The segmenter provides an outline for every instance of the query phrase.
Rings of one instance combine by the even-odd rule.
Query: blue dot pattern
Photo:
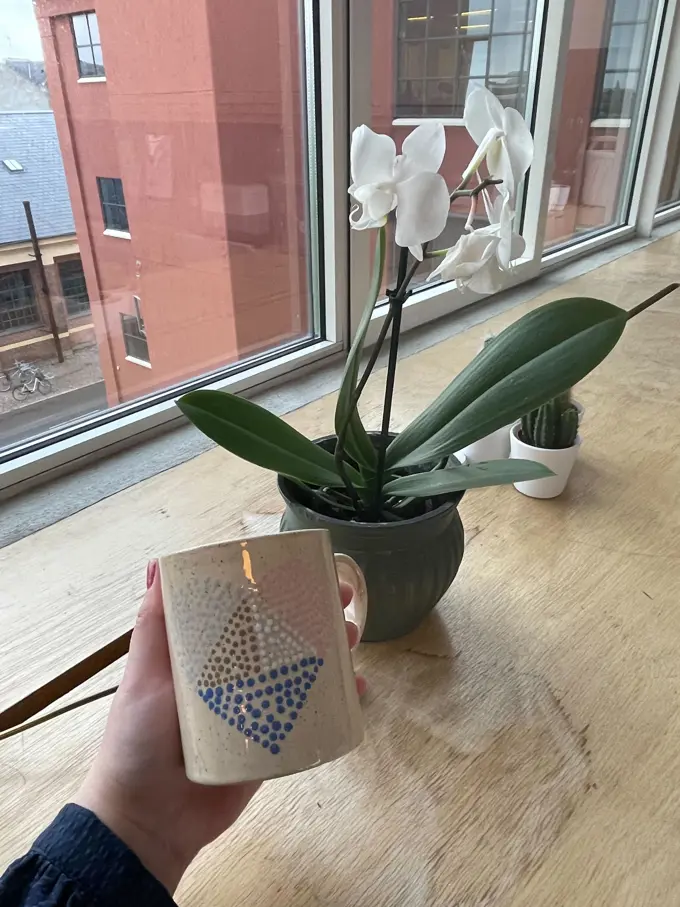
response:
[[[267,751],[275,755],[280,752],[280,745],[294,729],[294,725],[308,700],[308,693],[317,679],[319,669],[324,663],[322,658],[311,656],[292,664],[283,664],[265,674],[261,673],[243,680],[237,680],[236,687],[229,682],[225,687],[198,687],[198,694],[212,712],[255,743],[259,744]],[[256,705],[269,710],[274,703],[264,697],[275,695],[276,715],[271,712],[264,713]],[[278,681],[272,688],[271,681],[281,676],[285,678],[285,685]],[[301,676],[295,676],[301,667],[310,669],[303,670]],[[238,691],[246,688],[247,695]],[[266,723],[257,719],[266,718]]]

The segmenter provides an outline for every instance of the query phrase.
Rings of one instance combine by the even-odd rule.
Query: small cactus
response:
[[[537,448],[554,449],[570,448],[575,444],[578,431],[578,411],[568,392],[547,402],[537,409],[522,417],[520,437],[526,443]]]

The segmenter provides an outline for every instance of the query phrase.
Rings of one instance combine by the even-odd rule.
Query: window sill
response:
[[[442,123],[445,127],[454,126],[465,126],[463,118],[449,118],[427,117],[400,117],[392,120],[392,126],[415,126],[435,120]]]
[[[108,81],[105,76],[99,76],[97,77],[81,77],[77,80],[79,84],[80,83],[100,83]]]
[[[124,239],[131,240],[131,234],[127,231],[122,231],[108,228],[103,231],[103,235]]]
[[[150,369],[152,368],[151,363],[132,356],[126,356],[125,360],[134,364]]]

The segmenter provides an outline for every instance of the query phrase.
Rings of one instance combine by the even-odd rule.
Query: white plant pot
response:
[[[466,457],[470,463],[486,462],[492,460],[507,459],[510,455],[510,433],[511,425],[506,425],[487,436],[471,444],[459,451],[459,455]]]
[[[521,426],[518,422],[513,427],[510,434],[511,451],[510,458],[530,460],[541,463],[553,471],[555,475],[551,477],[515,483],[515,488],[521,493],[529,497],[545,499],[557,497],[564,491],[578,454],[582,439],[577,435],[576,442],[572,447],[564,449],[548,449],[534,447],[525,443],[519,438],[518,433]]]

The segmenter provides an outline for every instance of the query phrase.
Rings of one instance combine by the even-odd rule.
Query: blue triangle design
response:
[[[295,723],[308,701],[308,697],[324,663],[324,659],[313,655],[289,664],[284,664],[265,672],[216,687],[198,687],[197,693],[215,715],[274,755],[280,753],[281,745],[294,728]]]

